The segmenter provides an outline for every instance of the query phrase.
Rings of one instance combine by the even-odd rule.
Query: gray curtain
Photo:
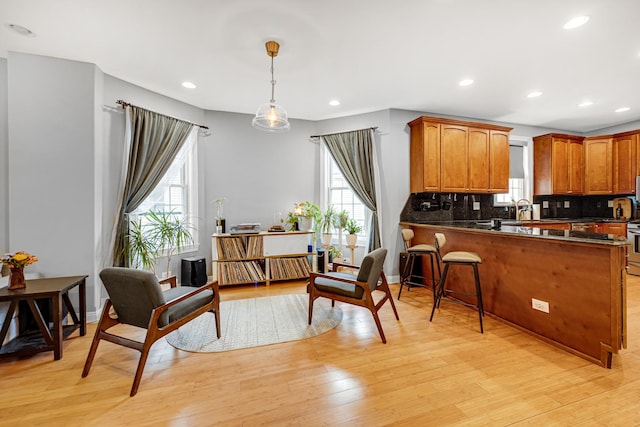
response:
[[[120,211],[117,218],[115,241],[113,251],[114,266],[124,266],[128,264],[128,257],[123,252],[126,234],[128,233],[128,214],[135,210],[157,185],[167,171],[184,142],[194,126],[190,123],[134,106],[130,106],[130,121],[131,133],[130,150],[128,154],[127,174],[125,179]]]
[[[368,252],[380,247],[380,235],[374,175],[373,140],[371,128],[353,131],[326,135],[321,136],[335,162],[354,192],[372,213],[368,247]]]

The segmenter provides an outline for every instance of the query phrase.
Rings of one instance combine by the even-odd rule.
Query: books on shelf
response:
[[[275,258],[269,259],[270,275],[270,280],[281,280],[307,277],[309,276],[310,268],[307,257],[293,257],[289,258]]]

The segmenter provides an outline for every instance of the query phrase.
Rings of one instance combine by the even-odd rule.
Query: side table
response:
[[[0,332],[0,357],[24,355],[47,351],[53,351],[55,360],[61,359],[63,351],[62,341],[78,328],[81,336],[86,335],[86,279],[87,275],[79,276],[35,279],[26,281],[26,288],[17,290],[0,289],[0,302],[10,302],[10,306],[2,325]],[[38,325],[40,335],[33,332],[27,332],[21,334],[6,344],[3,344],[18,303],[22,300],[26,301]],[[35,301],[39,299],[51,299],[53,310],[52,328],[47,324]],[[79,316],[75,311],[69,297],[69,291],[75,287],[79,287]],[[63,301],[73,321],[72,325],[63,325],[62,310]]]

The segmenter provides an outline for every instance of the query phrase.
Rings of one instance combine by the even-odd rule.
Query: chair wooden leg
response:
[[[151,331],[149,331],[146,338],[142,349],[131,390],[130,395],[132,397],[137,393],[141,379],[148,356],[149,351],[155,340],[154,338],[150,337]]]
[[[308,325],[311,325],[312,321],[313,311],[313,306],[315,299],[313,295],[313,291],[311,290],[310,289],[309,295],[309,299],[308,318]]]
[[[221,336],[221,330],[220,321],[219,310],[214,310],[211,312],[213,312],[215,319],[217,336],[218,340]]]
[[[109,328],[118,322],[109,316],[109,312],[112,305],[111,304],[110,300],[107,300],[105,304],[98,324],[95,331],[93,340],[83,369],[82,376],[83,378],[87,376],[89,372],[93,362],[99,344],[101,339],[101,334]]]
[[[386,344],[386,340],[382,327],[379,317],[375,309],[372,309],[371,311],[378,330],[379,334],[381,338],[382,342]]]

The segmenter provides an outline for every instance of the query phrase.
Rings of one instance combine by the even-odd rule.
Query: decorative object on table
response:
[[[274,217],[273,224],[268,230],[268,232],[285,232],[284,221],[282,217],[282,213],[280,211],[276,211],[275,213],[274,211]]]
[[[8,290],[14,290],[26,288],[26,284],[24,276],[24,268],[38,261],[38,257],[22,251],[11,254],[11,253],[5,255],[0,261],[2,264],[8,266],[10,272],[10,276]]]
[[[295,204],[293,211],[289,211],[286,223],[290,224],[290,231],[308,231],[315,230],[321,219],[321,212],[318,206],[308,201]]]
[[[223,212],[225,197],[222,197],[215,200],[216,206],[216,226],[215,230],[216,234],[221,234],[226,232],[225,227],[225,220],[223,217]]]
[[[285,109],[280,105],[276,103],[274,95],[276,82],[274,78],[274,69],[273,65],[274,59],[278,54],[280,44],[272,40],[266,42],[265,46],[268,56],[271,57],[271,97],[270,101],[264,104],[260,105],[252,122],[253,127],[260,130],[274,133],[285,132],[289,130],[290,126]]]
[[[184,218],[171,212],[158,211],[151,211],[143,215],[147,220],[143,222],[140,217],[129,222],[129,232],[126,236],[123,252],[128,255],[129,263],[131,267],[155,272],[156,260],[162,256],[167,256],[167,277],[171,276],[170,268],[171,258],[175,252],[181,252],[183,248],[192,243],[193,239],[191,232],[191,227]]]

